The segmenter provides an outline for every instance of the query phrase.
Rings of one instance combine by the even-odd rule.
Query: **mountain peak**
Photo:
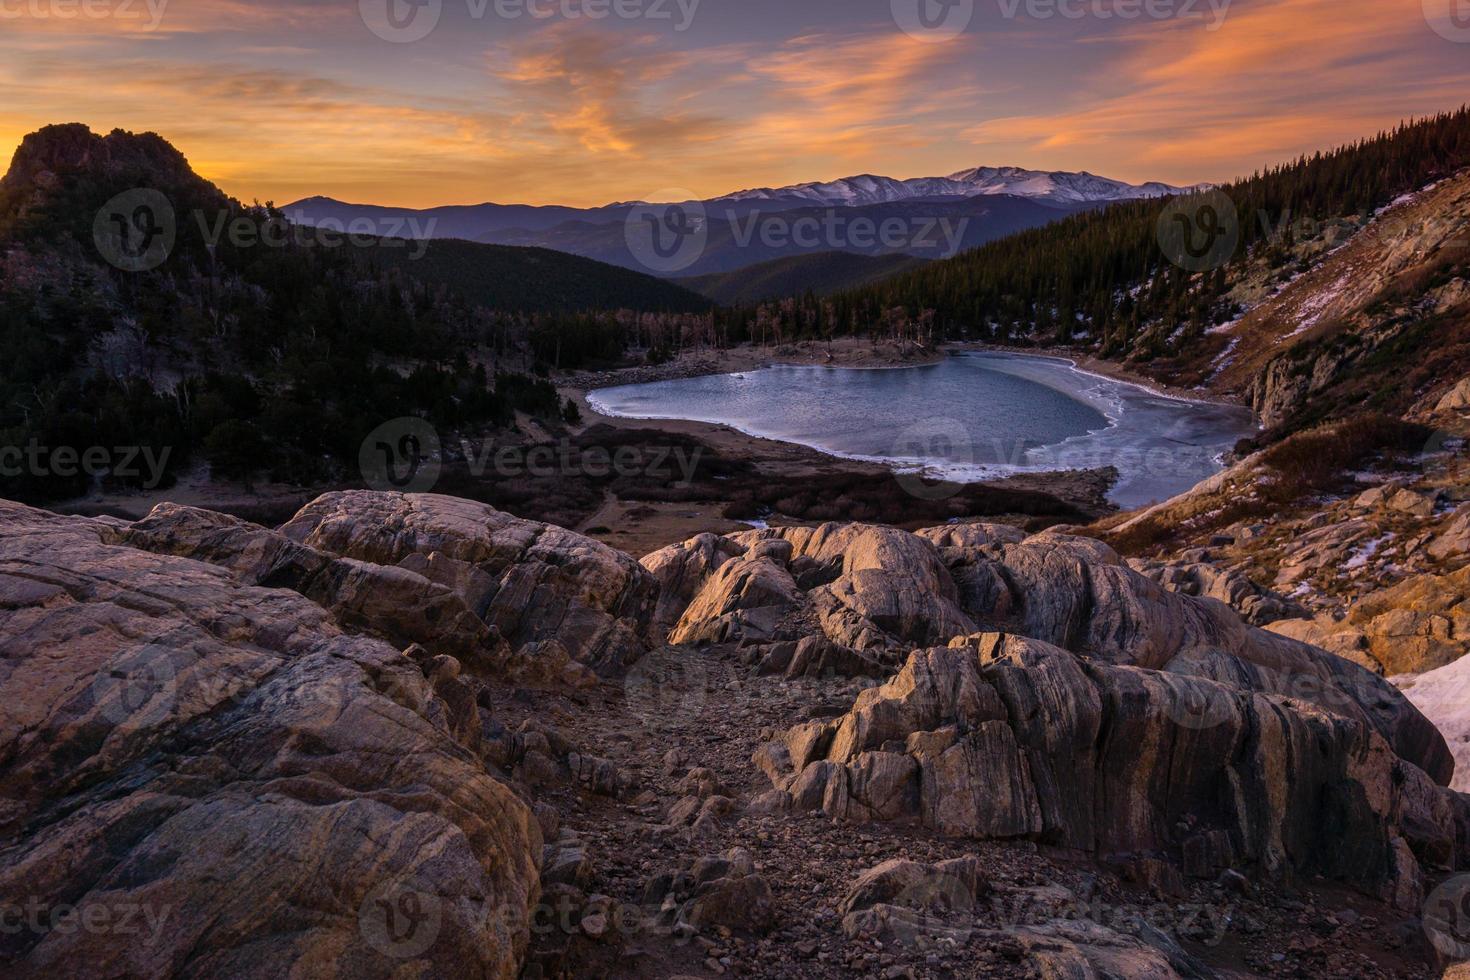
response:
[[[49,125],[25,136],[15,153],[7,173],[0,180],[0,220],[23,218],[60,201],[67,211],[94,210],[115,193],[145,187],[167,192],[178,207],[186,204],[223,206],[228,200],[220,190],[194,172],[183,154],[164,138],[152,132],[137,134],[117,128],[102,137],[82,123]]]
[[[108,176],[139,171],[172,176],[194,176],[187,159],[165,139],[153,132],[137,134],[116,128],[106,136],[95,135],[85,124],[71,123],[46,126],[24,137],[13,158],[9,169],[0,184],[7,189],[30,186],[44,186],[61,176],[80,173]]]

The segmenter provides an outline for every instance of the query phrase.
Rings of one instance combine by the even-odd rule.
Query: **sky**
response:
[[[157,132],[175,144],[199,172],[239,199],[286,203],[317,194],[359,203],[414,207],[485,202],[594,206],[626,200],[673,200],[864,173],[903,177],[943,175],[984,164],[1087,171],[1126,180],[1220,181],[1377,132],[1409,117],[1451,109],[1470,98],[1470,0],[0,0],[0,155],[8,158],[25,134],[51,122]]]

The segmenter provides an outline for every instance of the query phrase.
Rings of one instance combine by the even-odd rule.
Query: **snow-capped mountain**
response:
[[[928,198],[962,198],[980,195],[1011,195],[1054,204],[1082,204],[1168,196],[1194,189],[1153,182],[1137,185],[1084,172],[1037,171],[1014,167],[978,167],[943,177],[899,179],[868,174],[827,182],[811,182],[779,188],[761,188],[741,191],[714,200],[722,202],[777,201],[799,201],[832,206],[858,206]]]

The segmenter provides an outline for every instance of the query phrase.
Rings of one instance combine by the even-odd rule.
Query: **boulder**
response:
[[[840,820],[912,822],[959,837],[1030,839],[1103,856],[1154,853],[1209,879],[1232,865],[1266,875],[1313,874],[1336,878],[1406,907],[1422,899],[1423,869],[1460,866],[1466,803],[1394,752],[1366,718],[1351,719],[1302,700],[1250,688],[1248,672],[1233,682],[1083,658],[1041,640],[987,633],[913,654],[897,678],[859,695],[847,716],[793,728],[766,758],[796,807],[819,808]]]
[[[1442,528],[1438,529],[1426,549],[1431,556],[1441,561],[1461,558],[1470,554],[1470,505],[1462,505]]]
[[[804,638],[796,644],[784,672],[788,679],[807,677],[879,678],[885,675],[882,665],[858,652],[819,636],[812,635]],[[779,656],[774,651],[771,656]]]
[[[646,569],[629,557],[594,540],[554,526],[519,519],[477,502],[443,496],[354,491],[326,494],[306,506],[280,530],[287,538],[329,555],[378,565],[404,568],[457,593],[465,605],[517,649],[528,643],[556,639],[573,659],[604,675],[617,674],[641,657],[656,640],[650,632],[658,597],[658,583]]]
[[[697,931],[721,929],[761,935],[770,931],[776,924],[775,902],[769,885],[754,869],[753,858],[747,850],[736,847],[722,855],[699,858],[677,873],[664,873],[650,881],[644,891],[642,902],[645,911],[655,923],[667,926],[680,926]]]
[[[803,603],[804,598],[796,583],[784,566],[770,556],[734,558],[721,564],[707,579],[669,635],[670,642],[676,644],[716,643],[743,640],[768,640],[778,637],[780,621]]]
[[[643,557],[640,563],[659,584],[660,591],[653,622],[665,634],[673,628],[710,576],[729,560],[744,554],[745,548],[728,538],[706,533]]]
[[[871,937],[881,942],[906,944],[947,935],[955,939],[968,933],[978,899],[989,893],[989,886],[977,858],[960,858],[929,865],[902,859],[889,860],[864,872],[854,883],[838,907],[844,931],[850,938]]]
[[[0,891],[38,911],[31,925],[0,937],[0,961],[7,976],[282,976],[325,967],[340,976],[515,977],[528,944],[528,911],[537,900],[541,829],[529,806],[485,771],[476,697],[452,657],[405,654],[379,639],[345,633],[329,611],[293,590],[244,584],[236,570],[120,544],[107,522],[63,518],[0,502],[0,719],[0,776],[8,791],[0,815]],[[68,909],[89,921],[128,922],[131,932],[66,928]]]

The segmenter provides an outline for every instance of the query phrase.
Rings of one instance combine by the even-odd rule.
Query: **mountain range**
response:
[[[1195,188],[1152,182],[1136,185],[1086,172],[1038,171],[1015,167],[977,167],[944,177],[915,178],[904,180],[867,174],[826,182],[811,182],[779,188],[765,188],[742,191],[715,199],[714,203],[753,200],[777,202],[797,201],[841,206],[886,203],[902,200],[973,197],[979,195],[1006,195],[1059,205],[1091,204],[1176,195]]]
[[[978,167],[944,177],[901,179],[865,174],[832,181],[743,190],[706,200],[673,202],[704,215],[708,223],[708,241],[695,259],[669,274],[697,276],[725,273],[772,260],[837,251],[865,255],[898,254],[930,259],[946,257],[1024,229],[1041,226],[1073,213],[1121,201],[1165,197],[1191,189],[1154,182],[1136,185],[1087,173],[1033,171],[1014,167]],[[418,210],[349,203],[318,195],[285,206],[286,217],[302,225],[357,224],[383,236],[406,238],[455,238],[484,243],[550,248],[645,272],[646,265],[629,249],[625,231],[629,218],[648,202],[622,202],[591,209],[489,203]],[[848,228],[857,219],[869,219],[877,226],[900,220],[913,234],[896,244],[867,244]],[[797,221],[825,225],[831,209],[840,209],[844,227],[799,242],[788,231]],[[927,221],[948,220],[955,234],[946,237],[923,233]]]

